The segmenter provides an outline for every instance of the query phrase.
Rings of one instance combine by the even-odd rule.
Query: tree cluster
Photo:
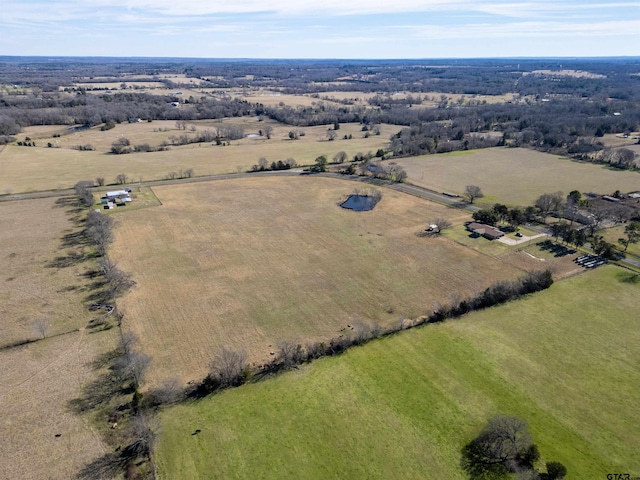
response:
[[[79,200],[84,207],[89,207],[93,205],[93,195],[92,193],[93,181],[80,181],[75,184],[74,189],[77,195]]]
[[[378,178],[389,181],[401,183],[405,181],[407,177],[407,174],[403,167],[395,163],[385,164],[381,161],[375,163],[370,170],[370,175],[374,178]]]
[[[537,447],[534,443],[526,421],[516,417],[497,415],[489,420],[488,424],[483,428],[479,435],[463,448],[461,465],[473,479],[493,479],[510,478],[510,474],[518,474],[519,478],[531,480],[560,480],[566,478],[567,470],[560,462],[547,462],[545,466],[545,472],[538,472],[535,467],[540,455]]]
[[[270,164],[265,157],[261,157],[258,162],[251,167],[251,172],[264,171],[268,171],[287,170],[298,166],[296,161],[292,158],[288,158],[285,160],[272,161]]]

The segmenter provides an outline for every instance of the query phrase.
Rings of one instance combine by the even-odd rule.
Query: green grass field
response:
[[[181,478],[383,478],[468,479],[459,466],[461,448],[472,439],[492,415],[499,413],[519,416],[527,420],[544,461],[561,461],[569,470],[569,479],[598,479],[614,472],[640,473],[640,458],[636,453],[640,440],[640,334],[636,324],[640,281],[619,268],[607,267],[554,284],[551,289],[525,299],[442,324],[410,331],[356,348],[339,357],[324,359],[271,380],[234,389],[200,401],[167,409],[161,414],[162,429],[155,456],[160,479]]]
[[[603,236],[606,241],[611,243],[615,245],[618,250],[622,252],[625,247],[618,243],[618,239],[623,238],[627,239],[624,233],[625,225],[621,225],[615,227],[606,229],[600,232]],[[640,257],[640,242],[634,244],[630,243],[627,249],[626,254],[631,256]]]
[[[476,201],[479,205],[499,202],[514,205],[531,205],[541,194],[559,191],[566,193],[576,189],[584,193],[593,192],[601,194],[610,194],[616,190],[627,192],[637,190],[640,180],[640,175],[636,172],[612,170],[599,165],[574,162],[569,159],[522,148],[492,148],[480,150],[457,152],[446,154],[412,157],[396,160],[408,172],[408,182],[442,192],[446,191],[462,195],[466,185],[473,184],[481,187],[485,197]]]

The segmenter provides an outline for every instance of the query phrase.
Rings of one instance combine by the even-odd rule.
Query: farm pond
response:
[[[352,210],[357,211],[369,211],[374,208],[378,201],[374,196],[365,195],[351,194],[340,206],[343,208]]]

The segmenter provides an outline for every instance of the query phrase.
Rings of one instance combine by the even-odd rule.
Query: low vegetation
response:
[[[611,193],[616,191],[629,192],[638,190],[638,173],[619,170],[611,170],[602,166],[571,161],[565,158],[521,148],[493,148],[488,149],[448,154],[396,159],[397,163],[405,169],[408,175],[407,182],[422,186],[438,192],[450,192],[463,196],[466,186],[472,182],[481,187],[485,197],[478,200],[478,204],[490,206],[497,202],[511,206],[520,205],[532,205],[543,192],[563,191],[565,195],[574,189],[584,193]]]
[[[269,381],[244,386],[196,402],[172,407],[160,414],[162,428],[154,458],[161,477],[204,478],[212,471],[227,478],[245,478],[257,475],[276,475],[282,478],[322,478],[340,476],[355,478],[469,478],[462,466],[462,451],[496,414],[526,419],[540,456],[533,466],[544,475],[562,471],[555,461],[567,468],[567,478],[604,478],[610,472],[637,472],[640,468],[634,446],[639,442],[637,372],[633,367],[639,356],[634,310],[639,285],[634,276],[614,267],[606,267],[555,284],[549,290],[452,321],[377,340],[336,358],[328,358],[299,368]],[[588,412],[601,411],[596,420]],[[225,451],[225,455],[211,455],[211,451]]]
[[[442,217],[460,225],[467,214],[387,189],[374,211],[356,212],[338,207],[339,200],[354,188],[351,181],[310,176],[295,177],[251,178],[154,188],[164,204],[161,209],[134,210],[120,217],[109,256],[138,284],[119,301],[120,310],[129,320],[125,325],[141,339],[143,350],[154,358],[148,381],[155,385],[171,375],[186,381],[204,378],[212,353],[222,348],[247,351],[250,363],[265,364],[280,342],[331,341],[347,324],[378,322],[384,329],[406,318],[416,318],[438,305],[447,305],[453,294],[466,299],[499,280],[512,280],[523,271],[439,237],[425,239],[415,235],[424,229],[425,218]]]

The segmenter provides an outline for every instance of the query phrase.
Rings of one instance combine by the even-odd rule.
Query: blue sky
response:
[[[640,56],[640,1],[572,0],[489,0],[480,2],[469,0],[230,0],[191,0],[187,2],[167,0],[0,0],[0,55],[130,56],[240,58],[439,58],[539,56]]]

